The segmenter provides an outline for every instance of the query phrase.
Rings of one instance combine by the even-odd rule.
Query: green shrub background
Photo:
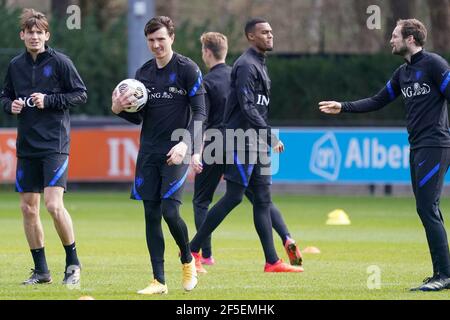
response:
[[[404,61],[399,57],[395,57],[388,53],[369,55],[285,55],[274,52],[270,55],[267,63],[272,82],[271,107],[271,118],[273,123],[280,125],[402,125],[404,117],[404,110],[401,98],[381,111],[373,113],[332,117],[321,114],[318,110],[317,103],[322,100],[355,100],[373,95],[385,85],[396,68]],[[64,21],[51,20],[51,37],[49,45],[64,52],[72,58],[88,89],[88,102],[85,106],[73,109],[73,114],[98,115],[110,115],[110,102],[112,90],[118,82],[127,77],[127,44],[126,15],[111,22],[107,29],[101,30],[94,16],[83,17],[81,30],[68,30]],[[2,88],[8,62],[23,50],[23,42],[19,39],[18,18],[20,11],[5,8],[0,0],[0,29],[2,33],[0,40],[0,86]],[[178,52],[192,58],[206,72],[201,57],[199,37],[208,27],[208,22],[200,26],[192,27],[187,21],[177,27],[174,49]],[[240,53],[232,51],[233,45],[239,40],[234,36],[229,36],[230,53],[226,63],[231,64]],[[0,126],[14,126],[14,118],[1,113],[0,118]],[[232,35],[237,33],[232,31],[236,27],[231,21],[223,32]],[[450,53],[443,56],[450,60]]]

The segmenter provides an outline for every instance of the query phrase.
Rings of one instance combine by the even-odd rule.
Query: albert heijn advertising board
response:
[[[274,181],[289,183],[312,183],[355,184],[410,184],[409,159],[410,149],[405,128],[318,128],[298,129],[281,129],[280,136],[286,147],[285,153],[280,156],[279,171],[274,177]]]
[[[282,128],[279,133],[287,151],[273,158],[273,183],[362,184],[370,183],[379,184],[410,184],[409,163],[409,147],[406,130],[402,128]],[[105,128],[87,129],[76,128],[72,129],[71,150],[69,165],[69,180],[75,182],[124,182],[133,180],[136,160],[139,147],[139,127],[103,127]],[[1,129],[0,134],[0,182],[9,183],[15,181],[15,140],[16,134],[14,129]]]

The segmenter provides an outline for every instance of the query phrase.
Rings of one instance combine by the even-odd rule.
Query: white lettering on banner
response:
[[[130,138],[110,138],[108,140],[110,159],[108,174],[109,176],[114,177],[121,176],[132,177],[135,173],[131,170],[136,163],[139,147],[135,140]]]
[[[388,147],[379,143],[379,139],[375,138],[371,139],[367,138],[363,139],[362,144],[362,151],[361,148],[360,141],[356,138],[350,139],[345,162],[345,167],[350,168],[354,166],[357,168],[366,168],[382,169],[388,166],[389,167],[395,169],[405,168],[405,169],[409,168],[409,146],[400,146],[395,144]]]
[[[113,139],[108,139],[109,151],[109,159],[110,159],[108,175],[111,176],[119,176],[120,174],[119,162],[120,154],[119,156],[120,139],[112,138]]]
[[[363,167],[363,165],[361,155],[361,151],[360,149],[358,139],[354,138],[350,140],[348,149],[345,163],[345,167],[348,168],[352,166],[352,163],[355,163],[355,166],[359,168]],[[368,163],[364,166],[366,168],[368,167]]]

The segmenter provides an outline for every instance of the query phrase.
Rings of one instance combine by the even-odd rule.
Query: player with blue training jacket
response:
[[[343,112],[368,112],[380,109],[393,101],[399,96],[403,96],[405,105],[408,136],[410,147],[410,166],[412,186],[416,201],[417,211],[424,227],[432,260],[433,270],[433,275],[425,279],[423,284],[410,290],[431,291],[437,291],[450,288],[450,257],[447,236],[442,215],[439,206],[445,175],[450,164],[450,136],[447,103],[450,99],[450,69],[448,63],[440,56],[434,53],[428,52],[423,49],[427,35],[427,31],[423,23],[415,19],[398,20],[391,39],[392,53],[403,57],[406,61],[395,72],[384,88],[374,96],[366,99],[350,102],[323,101],[319,103],[321,112],[332,114],[337,114]]]
[[[6,113],[16,116],[18,120],[17,140],[16,144],[17,156],[16,191],[20,193],[20,200],[25,232],[35,265],[30,277],[22,284],[29,285],[53,282],[47,265],[44,247],[44,233],[39,214],[40,200],[40,193],[44,193],[45,206],[53,219],[56,229],[66,251],[66,265],[63,283],[71,285],[79,284],[81,265],[77,256],[72,220],[63,203],[63,196],[67,186],[70,138],[70,108],[84,104],[87,100],[87,90],[81,78],[69,57],[47,46],[50,35],[48,22],[45,15],[32,9],[25,9],[21,17],[21,26],[20,37],[24,42],[26,50],[11,60],[8,67],[3,90],[0,95],[0,102]]]

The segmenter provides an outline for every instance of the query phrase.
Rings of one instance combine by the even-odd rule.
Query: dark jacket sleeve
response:
[[[438,87],[441,93],[445,96],[446,100],[450,102],[450,68],[447,62],[439,56],[431,60],[430,67],[433,80]]]
[[[7,73],[5,77],[4,84],[4,86],[0,94],[0,103],[3,108],[4,111],[9,114],[12,114],[11,109],[12,102],[16,99],[14,90],[10,75],[10,68],[8,67]]]
[[[248,64],[248,65],[240,65],[236,71],[236,87],[238,91],[237,95],[240,107],[244,115],[250,123],[255,129],[268,129],[269,127],[265,120],[260,114],[255,105],[254,97],[255,95],[255,87],[258,76],[255,66]]]
[[[399,68],[394,73],[391,79],[387,83],[385,87],[380,90],[377,94],[369,98],[351,102],[342,102],[342,112],[357,113],[361,113],[375,111],[380,109],[396,99],[401,93],[399,81]]]
[[[191,111],[191,120],[187,128],[191,136],[193,149],[193,153],[200,153],[203,137],[203,124],[206,118],[205,105],[205,91],[202,84],[203,80],[201,71],[194,63],[188,67],[186,74],[186,78],[188,91],[189,102]]]
[[[250,64],[240,65],[236,71],[236,88],[238,92],[237,96],[241,110],[254,129],[259,130],[263,129],[267,131],[267,141],[270,147],[278,144],[278,138],[271,133],[271,128],[258,111],[256,107],[254,99],[256,82],[258,78],[258,72],[255,66]]]
[[[208,125],[210,121],[209,116],[210,118],[210,111],[211,103],[210,94],[211,90],[209,85],[207,81],[205,79],[204,83],[205,95],[204,93],[205,105],[205,120],[203,124],[203,131],[205,131],[205,129]]]
[[[83,82],[74,65],[70,59],[66,57],[62,57],[58,56],[59,73],[60,77],[62,80],[63,93],[58,93],[46,95],[44,99],[44,104],[45,108],[62,110],[84,104],[87,102],[87,90]]]

